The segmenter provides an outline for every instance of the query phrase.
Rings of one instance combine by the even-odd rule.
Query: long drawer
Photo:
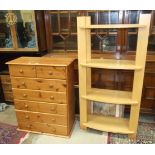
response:
[[[15,77],[14,77],[11,78],[12,86],[14,88],[26,89],[41,90],[55,91],[60,92],[66,92],[66,81],[64,80],[53,79],[47,80],[49,79],[32,78]]]
[[[47,78],[62,79],[66,79],[66,67],[62,66],[64,67],[60,66],[59,67],[53,66],[36,66],[36,71],[38,79],[39,78]]]
[[[44,91],[31,90],[21,89],[13,89],[13,94],[15,99],[29,100],[32,101],[48,102],[60,103],[61,104],[66,104],[66,93],[62,92],[58,92]]]
[[[67,128],[66,126],[49,124],[45,123],[29,122],[18,122],[19,129],[21,129],[26,130],[39,132],[46,133],[61,135],[67,136],[68,135]]]
[[[63,115],[67,116],[67,105],[65,104],[63,104],[50,103],[42,102],[31,101],[23,100],[16,100],[15,98],[14,102],[15,104],[15,108],[18,110],[30,111],[39,112],[47,113],[56,114]]]
[[[61,115],[47,114],[36,112],[32,112],[20,111],[16,110],[17,121],[18,120],[20,122],[25,122],[29,121],[34,122],[47,123],[52,124],[65,125],[66,127],[67,123],[67,118],[65,116]]]
[[[35,66],[31,66],[21,65],[10,65],[9,68],[10,75],[12,76],[27,77],[36,77],[36,73]]]

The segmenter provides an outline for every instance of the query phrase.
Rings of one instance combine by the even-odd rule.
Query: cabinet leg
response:
[[[128,137],[129,139],[136,140],[136,133],[132,134],[129,134]]]

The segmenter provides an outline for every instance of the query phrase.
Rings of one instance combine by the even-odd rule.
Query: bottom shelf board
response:
[[[89,128],[91,128],[102,131],[117,133],[129,134],[133,134],[134,132],[129,130],[129,120],[124,118],[109,117],[105,116],[92,115],[88,115],[88,122],[83,124],[85,126]]]

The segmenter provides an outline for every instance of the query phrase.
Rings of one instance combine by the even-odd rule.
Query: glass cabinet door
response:
[[[13,47],[13,43],[10,27],[11,26],[7,24],[6,19],[8,12],[9,11],[4,10],[2,11],[0,11],[0,50],[1,48],[4,49],[12,49]]]
[[[34,15],[34,11],[30,10],[14,10],[16,11],[11,11],[16,15],[17,19],[17,24],[16,22],[15,27],[17,42],[17,48],[36,48],[37,46],[36,28],[36,27]]]

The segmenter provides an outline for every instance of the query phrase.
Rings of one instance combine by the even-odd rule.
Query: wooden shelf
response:
[[[103,131],[111,132],[116,133],[131,134],[135,132],[129,130],[129,120],[124,118],[109,117],[94,115],[88,115],[88,122],[83,124],[84,126],[98,130]]]
[[[136,66],[135,63],[135,61],[129,60],[122,60],[106,59],[91,59],[91,61],[86,63],[87,64],[82,63],[81,65],[87,67],[98,68],[113,69],[119,69],[134,70],[141,69],[141,67],[140,66]]]
[[[104,25],[100,24],[102,25],[86,25],[85,27],[81,27],[79,28],[93,29],[117,29],[128,28],[126,29],[131,28],[141,28],[145,27],[145,25],[135,24],[108,24]]]
[[[137,101],[133,101],[132,98],[132,93],[127,91],[110,90],[106,89],[100,89],[92,88],[89,90],[88,91],[86,96],[82,96],[82,98],[94,101],[106,103],[113,104],[131,105],[137,105],[138,103]]]

